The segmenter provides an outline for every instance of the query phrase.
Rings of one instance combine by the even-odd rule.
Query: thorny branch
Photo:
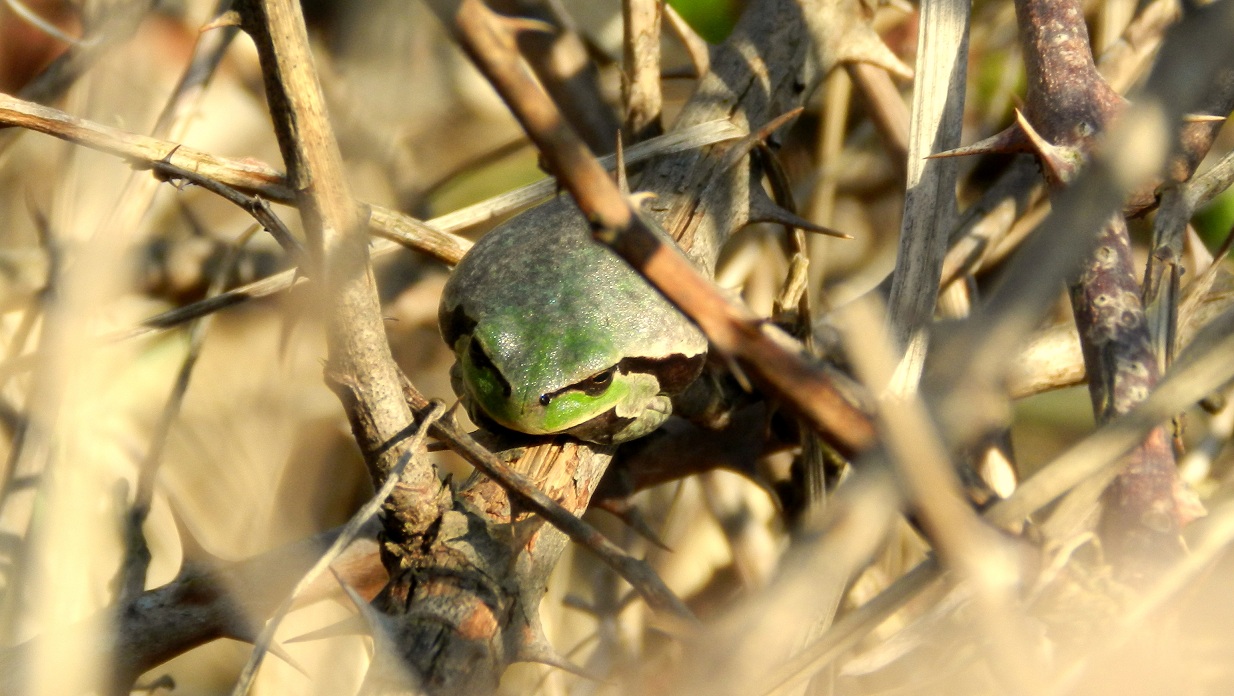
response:
[[[750,367],[810,419],[811,424],[833,438],[839,451],[849,456],[869,446],[873,436],[868,418],[847,402],[823,374],[770,335],[749,312],[728,302],[676,252],[661,245],[612,182],[526,76],[508,59],[512,34],[478,2],[462,2],[456,8],[445,2],[437,8],[444,20],[455,22],[460,40],[487,73],[542,150],[592,224],[618,252],[644,273],[702,327],[714,346],[727,353],[735,353],[748,360]],[[703,191],[715,190],[743,176],[737,160],[728,154],[708,161],[716,178],[699,183]],[[720,104],[747,119],[774,108],[775,91],[765,96],[745,96],[745,100]],[[696,100],[714,110],[716,94],[708,94],[705,85]],[[750,41],[756,31],[739,24],[735,35],[740,39]],[[691,252],[705,259],[700,249],[717,243],[695,238],[699,246],[687,245]],[[694,224],[716,224],[703,213]],[[794,9],[786,5],[778,10],[791,15]],[[771,79],[789,79],[788,75],[772,74]],[[740,79],[757,79],[746,72]]]
[[[318,298],[328,310],[327,342],[329,353],[327,373],[346,409],[355,436],[376,484],[382,483],[396,460],[404,454],[403,440],[412,421],[412,414],[402,395],[398,375],[385,334],[360,213],[343,174],[341,156],[332,133],[299,10],[292,2],[243,2],[238,5],[244,30],[253,37],[259,52],[275,129],[308,236],[308,276],[319,279]],[[423,535],[445,507],[444,491],[432,466],[416,465],[414,459],[387,506],[387,530],[402,539]]]
[[[1078,3],[1021,1],[1016,4],[1029,77],[1025,114],[1027,139],[1043,143],[1038,149],[1048,181],[1059,187],[1071,179],[1078,159],[1091,149],[1093,140],[1122,109],[1123,102],[1098,73],[1092,57],[1086,29]],[[1127,228],[1120,214],[1102,224],[1095,245],[1071,287],[1072,302],[1089,377],[1089,388],[1099,422],[1127,411],[1145,398],[1161,376],[1151,345]],[[1123,571],[1134,578],[1151,572],[1149,566],[1175,557],[1182,550],[1177,533],[1194,515],[1175,473],[1174,453],[1163,428],[1157,428],[1129,458],[1127,466],[1109,488],[1103,530],[1112,556],[1122,562]],[[1215,129],[1207,125],[1201,133],[1188,126],[1183,137],[1185,157],[1177,162],[1168,175],[1188,179],[1200,153],[1210,145]],[[1228,90],[1223,107],[1227,113],[1234,104],[1234,90]]]
[[[947,154],[1029,151],[1038,157],[1044,175],[1057,194],[1072,181],[1099,139],[1127,104],[1102,78],[1094,62],[1082,13],[1077,3],[1025,0],[1015,3],[1029,80],[1024,111],[1010,129],[979,143]],[[1099,231],[1070,278],[1072,304],[1087,368],[1089,388],[1098,419],[1104,421],[1143,400],[1161,376],[1151,345],[1124,217],[1116,213],[1093,227]],[[1197,514],[1194,502],[1176,479],[1173,449],[1163,428],[1148,436],[1144,448],[1128,458],[1128,466],[1109,488],[1104,528],[1111,557],[1124,560],[1120,567],[1132,578],[1151,571],[1147,567],[1181,553],[1178,531]],[[1186,180],[1211,143],[1216,131],[1211,122],[1185,124],[1176,153],[1164,171],[1167,179]],[[1217,71],[1216,89],[1203,92],[1204,108],[1228,113],[1234,106],[1234,90],[1224,72]],[[1124,207],[1129,212],[1140,212],[1155,203],[1153,192],[1162,179],[1161,172],[1150,172],[1147,181],[1137,181]],[[1008,281],[1004,286],[1024,288],[1028,284]]]
[[[1008,528],[1078,485],[1117,471],[1106,463],[1131,449],[1130,462],[1111,490],[1104,534],[1133,576],[1145,570],[1140,560],[1176,543],[1187,512],[1176,491],[1171,448],[1159,423],[1203,394],[1203,385],[1228,381],[1228,326],[1215,321],[1180,370],[1160,383],[1158,356],[1149,344],[1123,216],[1112,212],[1126,195],[1126,182],[1109,172],[1112,156],[1098,157],[1095,177],[1075,171],[1125,104],[1095,73],[1081,15],[1068,2],[1017,2],[1030,77],[1022,127],[1005,135],[999,147],[1034,149],[1056,187],[1055,212],[1031,242],[1051,224],[1100,231],[1094,253],[1088,240],[1067,240],[1052,258],[1030,243],[986,307],[939,350],[958,366],[928,373],[924,392],[950,441],[964,441],[986,413],[959,427],[953,422],[991,402],[970,388],[990,375],[992,358],[1025,335],[1062,275],[1056,256],[1092,256],[1071,289],[1096,409],[1106,423],[1097,433],[984,513],[989,523]],[[758,433],[767,416],[760,407],[735,419],[733,432],[706,438],[708,446],[733,448],[674,469],[682,441],[663,438],[629,450],[632,468],[600,483],[610,453],[561,442],[533,448],[507,467],[448,422],[433,424],[433,432],[501,484],[479,474],[453,492],[435,489],[436,472],[420,470],[411,494],[390,507],[390,518],[403,522],[380,545],[393,581],[375,604],[385,613],[369,618],[381,640],[368,688],[380,692],[390,664],[414,666],[413,684],[444,693],[491,689],[507,664],[522,659],[564,664],[543,639],[536,616],[545,581],[566,540],[543,519],[582,542],[595,532],[572,516],[599,498],[619,496],[726,461],[745,466],[757,455],[737,447],[763,451],[792,446],[797,433]],[[366,211],[348,193],[319,102],[302,33],[289,46],[265,30],[296,24],[287,2],[244,2],[246,27],[257,36],[290,177],[257,163],[230,161],[73,119],[0,94],[0,112],[8,122],[87,144],[163,171],[299,204],[310,231],[311,279],[344,291],[320,294],[332,318],[330,378],[338,380],[360,441],[379,481],[402,436],[423,413],[428,400],[365,348],[385,345],[357,230]],[[758,1],[715,61],[681,123],[724,117],[757,127],[788,111],[837,60],[863,57],[899,71],[868,39],[840,41],[856,14],[829,3]],[[251,641],[255,633],[245,618],[266,616],[286,584],[264,587],[274,599],[258,601],[218,589],[216,574],[189,560],[171,584],[126,599],[117,636],[117,675],[131,683],[140,672],[220,634]],[[644,175],[643,186],[662,195],[653,209],[698,260],[748,218],[749,171],[741,155],[758,134],[735,146],[662,158]],[[790,402],[829,386],[747,314],[713,295],[707,282],[681,283],[682,266],[644,269],[654,279],[673,275],[665,290],[699,318],[721,350],[730,350]],[[940,566],[928,562],[868,605],[842,620],[774,682],[782,686],[814,673],[939,574]],[[554,136],[539,143],[582,205],[608,232],[641,223],[580,146],[564,159]],[[846,455],[865,451],[874,441],[869,419],[833,405],[812,419]],[[1211,143],[1217,126],[1199,121],[1185,126],[1180,151],[1164,178],[1189,194],[1188,178]],[[1150,5],[1119,51],[1129,63],[1149,55],[1167,15],[1160,2]],[[517,64],[507,30],[532,24],[516,21],[504,26],[460,25],[461,41],[475,52],[502,47],[506,63]],[[838,27],[765,31],[779,46],[758,45],[758,21],[780,28],[804,7],[812,18],[834,11]],[[1018,219],[1027,201],[1025,177],[1008,177],[1012,211],[971,210],[973,220]],[[525,117],[541,93],[492,75],[513,109]],[[942,281],[972,271],[980,241],[968,235],[969,250],[949,254]],[[374,209],[368,225],[391,236],[411,223],[392,211]],[[1231,109],[1234,87],[1220,82],[1210,103],[1190,110],[1224,115]],[[385,580],[370,544],[359,562],[371,593]],[[1157,80],[1146,93],[1181,111],[1194,85],[1167,93]],[[1153,206],[1158,179],[1135,188],[1126,207],[1132,213]],[[439,234],[436,257],[455,261],[467,247],[463,240]],[[606,558],[634,578],[648,570],[617,550]],[[552,110],[523,121],[532,133],[554,131]],[[1178,236],[1160,245],[1162,262],[1176,263]],[[517,38],[524,51],[537,52],[534,28]],[[611,120],[587,138],[593,150],[602,144]],[[562,75],[546,70],[539,79],[551,92]],[[624,247],[631,255],[659,259],[636,242]],[[22,662],[23,648],[3,654],[5,666]],[[1149,288],[1161,288],[1169,274],[1149,273]],[[1026,282],[1033,264],[1045,269],[1042,282]],[[462,2],[474,19],[484,10],[480,3]],[[941,555],[948,566],[957,564],[954,547]],[[202,627],[197,631],[176,630],[177,621]],[[770,376],[758,370],[762,361],[774,361]],[[578,39],[563,25],[560,42]],[[1056,36],[1070,37],[1059,47],[1045,43]],[[811,35],[822,54],[807,54]],[[1082,195],[1091,195],[1096,204],[1083,210]],[[582,170],[591,178],[584,185],[573,180]],[[578,92],[597,98],[594,83]],[[509,8],[541,5],[510,0]]]
[[[26,102],[0,93],[0,124],[30,129],[126,159],[136,168],[172,167],[192,173],[195,178],[274,202],[293,203],[293,196],[279,170],[251,159],[238,160],[219,157],[171,142],[129,132],[74,117],[52,108]],[[456,233],[518,209],[554,194],[557,182],[545,179],[479,204],[448,213],[425,223],[383,206],[368,204],[368,224],[373,235],[383,238],[371,244],[370,257],[384,257],[401,248],[410,248],[449,265],[456,264],[472,243]],[[145,321],[142,326],[117,337],[132,337],[179,325],[195,317],[286,290],[297,280],[296,270],[290,270],[223,292],[220,296],[173,309]],[[733,140],[746,133],[728,121],[711,120],[626,149],[626,165],[631,166],[653,156]],[[614,156],[603,157],[605,168],[615,168]]]
[[[439,2],[432,5],[506,101],[597,230],[644,230],[644,239],[653,238],[582,143],[574,136],[513,56],[513,27],[478,3],[466,0],[459,3]],[[771,2],[749,11],[728,44],[731,51],[724,76],[699,90],[693,110],[689,104],[683,122],[687,124],[726,114],[743,120],[771,120],[778,106],[790,107],[807,93],[821,74],[809,53],[809,38],[804,32],[785,42],[792,50],[784,51],[755,45],[767,38],[770,26],[790,26],[776,19],[790,17],[803,9],[793,3]],[[868,421],[837,396],[826,380],[812,375],[805,364],[764,336],[754,323],[747,320],[746,342],[753,338],[765,350],[803,368],[787,379],[808,379],[815,388],[816,424],[821,424],[850,453],[866,445],[870,437]],[[737,154],[714,152],[700,169],[713,175],[701,181],[701,189],[721,197],[723,184],[745,180],[742,151]],[[687,237],[686,247],[703,259],[716,242],[702,236]],[[726,217],[735,215],[732,206],[744,203],[738,195],[720,203],[717,199],[713,213]],[[712,296],[707,302],[689,304],[690,308],[723,306],[704,282],[694,285]],[[748,62],[766,60],[762,74],[772,81],[770,85],[756,85],[758,72]],[[678,270],[688,267],[680,256],[663,248],[661,258],[676,259]],[[731,333],[719,344],[727,349],[743,342]],[[592,490],[600,478],[592,473],[584,480],[575,473],[573,481],[585,480]],[[868,43],[849,42],[865,48],[877,42],[870,34],[856,34]],[[680,180],[664,185],[662,191],[682,190]],[[796,80],[798,89],[785,92],[778,85]],[[700,216],[695,224],[715,225],[714,218]],[[732,83],[748,80],[752,89],[743,90]],[[644,179],[658,176],[654,169]],[[690,268],[688,278],[698,278]],[[567,473],[571,466],[558,464]],[[464,685],[478,683],[464,678]],[[786,39],[783,30],[777,38]],[[687,228],[675,226],[678,233]]]

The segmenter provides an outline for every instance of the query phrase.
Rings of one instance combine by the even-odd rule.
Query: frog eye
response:
[[[596,374],[579,383],[578,389],[589,396],[596,396],[605,392],[612,383],[617,368],[615,366],[606,370]]]
[[[549,406],[559,395],[569,391],[579,391],[588,396],[599,396],[608,390],[613,383],[613,375],[617,375],[617,364],[612,367],[590,376],[586,379],[556,391],[551,391],[547,394],[540,394],[540,406]]]
[[[538,398],[541,405],[547,407],[556,396],[566,392],[580,392],[591,397],[595,397],[605,393],[612,384],[618,365],[607,369],[570,386],[555,392],[543,394]]]

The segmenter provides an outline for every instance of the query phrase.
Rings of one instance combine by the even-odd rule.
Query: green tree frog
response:
[[[592,239],[588,223],[569,196],[560,196],[512,218],[483,237],[457,265],[445,286],[438,316],[443,336],[456,354],[451,383],[475,420],[489,420],[513,430],[536,435],[565,434],[598,444],[618,443],[646,435],[661,425],[672,412],[671,397],[693,382],[702,369],[708,343],[697,327],[620,258]]]

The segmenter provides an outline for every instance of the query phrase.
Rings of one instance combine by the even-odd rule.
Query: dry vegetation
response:
[[[750,0],[704,7],[714,21],[731,3],[750,8],[722,48],[710,51],[682,19],[651,2],[502,0],[457,2],[303,2],[304,19],[290,0],[6,0],[0,3],[0,427],[0,694],[150,693],[867,694],[1223,694],[1233,689],[1234,473],[1225,444],[1234,432],[1234,293],[1228,260],[1234,139],[1221,126],[1234,105],[1234,4],[1158,0],[872,3],[855,0]],[[719,377],[748,388],[709,429],[675,420],[654,436],[616,448],[476,432],[454,404],[436,307],[448,270],[494,222],[562,188],[575,197],[611,244],[705,329]],[[622,125],[633,190],[658,194],[650,207],[685,249],[701,259],[726,240],[713,281],[649,248],[629,202],[586,150],[609,152]],[[655,135],[692,127],[685,149]],[[850,240],[803,232],[791,223],[843,232]]]

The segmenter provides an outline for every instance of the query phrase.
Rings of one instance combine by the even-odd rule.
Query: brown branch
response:
[[[40,132],[122,158],[138,166],[148,166],[152,162],[165,161],[245,192],[257,194],[274,201],[289,202],[295,197],[279,172],[260,162],[231,160],[214,156],[154,138],[132,133],[68,115],[61,111],[0,93],[0,126],[15,126]]]
[[[1171,372],[1148,398],[1126,414],[1118,416],[1069,449],[1018,487],[1009,498],[996,502],[982,516],[993,525],[1004,527],[1018,524],[1090,478],[1119,464],[1125,453],[1136,448],[1163,421],[1207,395],[1211,384],[1223,384],[1234,378],[1234,362],[1227,358],[1234,345],[1234,311],[1228,311],[1198,335],[1194,347],[1182,355],[1177,369]],[[938,595],[924,596],[943,572],[936,559],[931,558],[919,564],[872,599],[837,622],[833,627],[778,670],[767,694],[787,694],[787,686],[819,672],[824,666],[837,659],[912,600],[931,603]],[[972,413],[956,409],[961,417],[970,417]],[[1111,210],[1118,202],[1110,202]]]
[[[613,151],[620,124],[612,106],[604,98],[598,69],[589,56],[585,41],[569,18],[559,13],[557,3],[544,0],[494,0],[491,4],[496,11],[544,23],[542,27],[525,29],[518,32],[517,43],[523,55],[549,94],[593,152],[603,154]]]
[[[479,594],[439,576],[442,570],[425,568],[415,583],[393,581],[380,603],[387,613],[424,612],[423,602],[429,597],[439,598],[430,605],[441,609],[445,597],[451,610],[438,615],[439,629],[416,640],[432,640],[415,653],[405,641],[400,651],[437,690],[451,694],[491,687],[510,657],[503,658],[496,648],[504,643],[508,655],[523,655],[530,649],[544,650],[535,627],[524,618],[543,592],[543,583],[560,550],[560,535],[541,534],[533,544],[516,535],[516,549],[485,547],[477,562],[486,567],[502,561],[520,571],[510,578],[520,589],[512,596],[486,581],[478,586],[489,590]],[[513,26],[474,0],[433,3],[434,9],[503,97],[596,229],[639,229],[651,235],[612,181],[567,126],[514,55]],[[542,488],[559,492],[567,509],[581,511],[597,485],[609,457],[568,442],[531,449],[515,462],[516,471],[534,471]],[[515,509],[499,485],[479,477],[459,492],[460,498],[471,501],[475,507],[519,524]],[[805,36],[799,33],[793,42],[794,52],[776,52],[771,85],[791,85],[798,69],[808,51]],[[740,112],[745,104],[736,99],[687,112],[699,122]],[[733,171],[756,140],[751,140],[735,157],[713,151],[710,167],[721,172]],[[869,438],[868,420],[858,420],[852,429],[831,428],[841,437]],[[765,3],[787,16],[801,8],[790,2]],[[752,79],[749,68],[734,60],[731,69],[743,80]],[[786,102],[798,99],[813,83],[789,92]],[[775,102],[764,95],[749,98],[764,107]],[[772,19],[754,11],[746,14],[763,23]],[[752,333],[762,335],[757,321],[746,323]],[[775,353],[805,365],[785,349]],[[463,626],[483,625],[484,631],[461,631]],[[749,35],[741,35],[736,45],[748,45]],[[715,291],[701,277],[694,275],[710,293]],[[685,264],[674,251],[667,254]]]
[[[1077,281],[1071,287],[1072,306],[1079,332],[1093,408],[1100,423],[1118,414],[1125,413],[1146,397],[1160,379],[1157,357],[1153,353],[1125,221],[1120,215],[1110,218],[1097,235],[1097,246]],[[1153,431],[1141,447],[1128,458],[1127,466],[1107,491],[1107,505],[1103,515],[1103,531],[1112,557],[1124,565],[1123,572],[1135,578],[1154,573],[1144,564],[1172,561],[1181,553],[1180,529],[1188,520],[1175,493],[1182,484],[1177,479],[1173,448],[1163,426]]]
[[[347,413],[375,484],[379,485],[405,450],[403,441],[413,417],[403,397],[398,374],[387,341],[359,209],[348,188],[338,147],[332,132],[299,7],[289,0],[250,1],[239,4],[243,27],[258,47],[275,129],[308,236],[309,276],[319,279],[318,297],[327,311],[328,375]],[[435,468],[412,463],[387,506],[386,530],[404,539],[421,536],[440,515],[446,501]]]
[[[1054,192],[1053,210],[1006,266],[999,283],[974,318],[948,333],[949,350],[942,350],[934,367],[933,383],[940,400],[935,410],[961,442],[1001,423],[998,416],[1002,377],[1008,370],[1006,357],[1043,316],[1056,297],[1057,282],[1079,277],[1085,259],[1093,258],[1096,240],[1090,231],[1100,230],[1125,203],[1128,195],[1164,171],[1170,148],[1169,132],[1193,106],[1208,94],[1209,81],[1224,69],[1234,50],[1218,38],[1222,22],[1231,21],[1232,6],[1212,6],[1190,15],[1170,32],[1144,91],[1100,139],[1083,127],[1068,131],[1059,105],[1041,107],[1056,135],[1071,145],[1056,146],[1037,134],[1037,146],[1045,158],[1051,157],[1056,181],[1075,171],[1080,156],[1096,142],[1096,155],[1067,186]],[[1141,556],[1144,538],[1155,539],[1165,555],[1178,549],[1178,534],[1152,532],[1161,525],[1156,515],[1175,515],[1175,529],[1191,511],[1176,489],[1170,497],[1136,502],[1123,497],[1112,501],[1114,505],[1146,504],[1128,516],[1137,522],[1109,540],[1114,555]],[[1096,73],[1073,53],[1076,75],[1056,77],[1063,94],[1056,99],[1085,98],[1086,89],[1072,81]],[[1143,374],[1144,366],[1129,364],[1109,377],[1125,381],[1125,376]],[[1134,572],[1150,569],[1145,559],[1126,558],[1120,567]],[[1025,33],[1045,41],[1031,50],[1054,51],[1048,35],[1034,29]],[[1102,117],[1103,109],[1083,102],[1076,108],[1081,115]],[[1119,319],[1143,332],[1143,314]],[[1052,81],[1037,77],[1038,95],[1049,95]],[[1172,452],[1159,470],[1174,479]],[[1145,396],[1128,391],[1118,402],[1137,401]],[[1094,388],[1112,395],[1118,390],[1097,383]],[[1119,348],[1108,355],[1129,355],[1131,349]],[[1071,148],[1070,156],[1057,157],[1064,148]],[[1060,56],[1048,56],[1043,62],[1062,60]],[[1146,486],[1160,494],[1161,486]],[[1105,251],[1096,261],[1109,257]]]
[[[1110,119],[1123,107],[1123,100],[1100,75],[1095,65],[1082,10],[1078,4],[1068,0],[1045,2],[1034,0],[1018,0],[1015,5],[1026,66],[1027,83],[1025,114],[1032,125],[1049,143],[1058,147],[1089,148],[1097,135],[1105,131]]]
[[[135,680],[143,674],[196,647],[222,637],[251,642],[256,636],[255,626],[260,625],[325,548],[339,535],[339,528],[305,540],[271,550],[247,560],[224,564],[205,556],[192,539],[184,539],[185,557],[179,573],[170,583],[143,592],[112,609],[67,630],[79,633],[88,630],[86,624],[100,627],[89,633],[112,636],[112,641],[96,647],[111,659],[112,692],[128,693]],[[351,544],[333,566],[348,582],[370,596],[375,595],[386,578],[372,536],[377,532],[374,524],[366,530],[366,537]],[[0,650],[0,693],[16,693],[31,656],[45,649],[41,644],[57,640],[56,635],[46,635]],[[300,597],[302,605],[339,594],[333,578],[315,584]]]
[[[241,160],[218,157],[169,141],[136,134],[75,117],[58,110],[23,101],[0,93],[0,126],[9,125],[27,128],[125,159],[135,167],[153,169],[159,166],[172,166],[193,173],[197,180],[208,180],[263,199],[290,204],[295,202],[282,174],[267,164],[247,158]],[[374,235],[384,238],[371,245],[372,258],[390,254],[402,247],[418,251],[449,265],[456,264],[472,243],[454,233],[512,211],[554,194],[557,184],[553,179],[546,179],[498,197],[495,203],[484,202],[441,216],[425,223],[383,206],[369,205],[369,227]],[[173,309],[143,321],[141,326],[110,337],[119,340],[177,326],[196,317],[285,290],[304,278],[293,269],[232,289],[215,297]],[[726,121],[711,120],[635,146],[626,151],[626,165],[643,162],[652,157],[731,140],[745,135],[741,129]],[[602,158],[607,168],[615,167],[614,156]]]
[[[0,126],[15,126],[43,133],[124,159],[136,168],[153,168],[159,163],[170,165],[244,193],[279,203],[296,203],[296,197],[281,172],[260,161],[247,158],[242,160],[219,157],[165,140],[133,133],[69,115],[56,109],[42,106],[0,93]],[[399,239],[402,243],[448,263],[456,263],[470,245],[469,241],[418,222],[399,213],[379,206],[370,206],[369,224],[376,234]],[[382,245],[386,254],[394,249],[394,245]]]
[[[874,435],[869,419],[841,397],[824,373],[785,345],[781,337],[748,312],[732,304],[679,254],[663,245],[631,209],[611,180],[561,120],[525,72],[507,58],[513,45],[509,31],[479,3],[464,1],[455,8],[445,7],[438,10],[454,27],[473,59],[480,65],[542,151],[594,228],[615,235],[609,240],[616,249],[700,325],[717,350],[740,357],[753,373],[797,410],[847,456],[869,447]],[[708,108],[726,108],[737,114],[746,106],[765,108],[775,102],[772,95],[742,96],[739,103],[735,95]],[[727,172],[739,169],[732,157],[712,158],[704,169],[730,179]],[[745,15],[747,22],[766,22],[775,14],[759,8]],[[743,60],[741,67],[731,67],[746,79],[756,80]],[[758,30],[747,25],[736,36],[747,41]],[[703,181],[700,186],[704,196],[715,192],[714,181]],[[714,102],[716,86],[694,100]],[[793,5],[772,3],[777,11],[792,15]],[[778,72],[768,76],[778,80],[792,79]],[[738,84],[723,89],[741,89]]]
[[[1022,211],[1040,197],[1040,186],[1035,164],[1027,166],[1018,161],[963,215],[959,228],[952,233],[953,244],[947,255],[943,272],[943,285],[953,281],[957,276],[972,273],[996,263],[1008,253],[1023,238],[1011,239],[1007,236],[1014,221],[1020,220]],[[1111,85],[1121,91],[1139,76],[1160,43],[1164,29],[1177,18],[1177,3],[1173,0],[1158,0],[1146,7],[1127,28],[1122,37],[1102,55],[1099,68]],[[1139,213],[1148,201],[1142,196],[1136,196],[1128,213]]]
[[[1072,306],[1081,341],[1093,404],[1099,423],[1128,411],[1148,395],[1160,378],[1160,368],[1153,350],[1126,226],[1120,214],[1101,224],[1093,247],[1071,289]],[[1063,1],[1017,0],[1016,7],[1029,76],[1026,103],[1027,120],[1048,145],[1041,154],[1048,179],[1057,187],[1072,178],[1073,162],[1059,160],[1054,148],[1087,154],[1095,138],[1123,106],[1123,101],[1098,73],[1089,47],[1087,30],[1078,3]],[[1175,467],[1174,452],[1162,428],[1152,432],[1108,489],[1102,527],[1108,550],[1127,578],[1141,579],[1154,573],[1156,565],[1176,557],[1182,550],[1179,532],[1193,514],[1185,508]],[[1170,176],[1188,176],[1191,168],[1184,161]],[[1191,154],[1207,144],[1195,143],[1182,149]]]

